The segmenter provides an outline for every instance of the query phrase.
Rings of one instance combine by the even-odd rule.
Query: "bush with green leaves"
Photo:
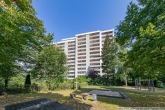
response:
[[[157,81],[156,86],[159,88],[164,88],[164,85],[162,81]]]

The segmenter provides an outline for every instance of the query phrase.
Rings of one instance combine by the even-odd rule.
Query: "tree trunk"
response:
[[[127,76],[124,72],[125,82],[125,86],[127,86]]]

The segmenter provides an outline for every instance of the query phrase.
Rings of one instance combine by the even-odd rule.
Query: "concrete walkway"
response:
[[[158,93],[165,94],[165,90],[159,90],[156,88],[155,87],[155,91],[148,91],[148,89],[146,89],[136,90],[135,88],[131,87],[127,86],[129,87],[124,87],[122,88],[130,91],[138,92],[147,93],[155,93],[160,94]]]

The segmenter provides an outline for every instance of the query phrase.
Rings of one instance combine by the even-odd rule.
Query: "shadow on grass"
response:
[[[2,106],[0,106],[0,110],[1,110],[3,106],[17,103],[29,101],[41,98],[47,98],[51,100],[57,100],[61,103],[72,107],[77,109],[78,110],[90,110],[92,106],[92,105],[87,104],[82,102],[83,101],[72,99],[68,96],[63,96],[63,95],[59,93],[55,93],[49,92],[47,93],[33,93],[25,94],[5,95],[0,97],[0,105],[4,105]]]

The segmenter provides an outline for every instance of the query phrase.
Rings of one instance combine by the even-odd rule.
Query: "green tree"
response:
[[[128,75],[131,71],[131,68],[128,67],[125,62],[127,62],[128,58],[127,57],[127,51],[129,50],[124,49],[120,47],[121,48],[117,48],[119,49],[118,52],[117,67],[117,71],[116,75],[120,80],[125,82],[125,86],[129,85],[128,84]]]
[[[31,6],[32,0],[1,0],[0,3],[0,54],[0,77],[4,78],[5,80],[5,85],[7,88],[8,81],[10,77],[14,76],[17,70],[20,69],[20,62],[25,63],[32,63],[33,58],[32,54],[33,55],[37,53],[42,49],[41,45],[49,44],[52,39],[52,35],[51,34],[45,35],[46,30],[45,29],[43,25],[43,22],[36,17],[36,13],[34,8]]]
[[[128,58],[127,56],[128,59],[126,63],[127,66],[133,69],[134,73],[143,78],[148,78],[148,79],[152,78],[152,79],[156,78],[158,74],[163,73],[165,70],[164,65],[165,67],[165,61],[164,63],[165,57],[164,53],[165,51],[165,32],[164,34],[165,27],[165,12],[164,14],[165,1],[163,0],[138,0],[138,4],[136,4],[131,2],[128,7],[125,19],[117,26],[117,30],[116,34],[117,38],[117,42],[122,46],[128,45],[127,46],[128,49],[129,47],[129,51],[127,52]]]
[[[31,81],[30,75],[29,73],[26,77],[24,86],[26,90],[29,90],[30,89]]]
[[[55,45],[54,44],[50,44],[52,45],[44,46],[42,51],[36,56],[36,64],[33,70],[32,69],[34,77],[37,77],[39,75],[41,79],[45,79],[50,82],[55,84],[63,81],[67,74],[67,68],[66,64],[67,60],[65,53]]]
[[[116,44],[113,36],[111,40],[108,35],[107,37],[106,35],[106,37],[102,51],[102,57],[101,55],[102,63],[103,72],[107,73],[107,75],[114,75],[115,72],[116,60],[117,57],[116,56],[117,49]]]

